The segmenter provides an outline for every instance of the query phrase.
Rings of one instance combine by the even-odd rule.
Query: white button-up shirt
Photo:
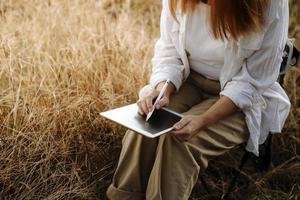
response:
[[[290,100],[283,89],[277,81],[283,54],[284,48],[288,38],[288,25],[289,19],[288,0],[270,0],[269,6],[265,14],[266,24],[264,28],[261,32],[257,32],[247,37],[243,37],[236,41],[229,39],[225,41],[224,62],[219,79],[221,86],[220,96],[227,96],[244,112],[246,121],[250,134],[246,149],[256,155],[259,155],[258,147],[266,140],[269,132],[280,133],[288,116],[291,106]],[[188,20],[191,13],[182,15],[177,11],[176,13],[179,24],[174,20],[169,10],[168,0],[162,0],[163,3],[160,22],[160,37],[155,45],[154,56],[152,60],[152,73],[150,78],[149,85],[141,89],[139,93],[140,96],[150,84],[153,88],[161,81],[170,79],[175,86],[177,92],[190,73],[190,67],[185,48],[186,26]]]
[[[224,64],[224,53],[225,49],[224,46],[224,42],[220,39],[215,39],[212,35],[210,28],[208,25],[208,20],[210,16],[210,6],[204,3],[200,2],[197,6],[195,10],[191,14],[187,22],[186,39],[185,37],[186,43],[185,50],[186,48],[187,52],[189,63],[190,68],[208,78],[208,79],[219,80],[220,74],[221,69]]]

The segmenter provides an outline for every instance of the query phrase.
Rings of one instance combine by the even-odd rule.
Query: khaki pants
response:
[[[122,149],[120,155],[118,164],[111,184],[106,193],[108,198],[114,200],[138,200],[142,199],[161,200],[183,200],[188,199],[200,173],[207,167],[210,158],[224,154],[227,151],[242,143],[246,142],[249,136],[248,129],[245,122],[244,114],[240,109],[238,111],[201,131],[195,136],[187,142],[180,142],[172,133],[167,133],[152,139],[136,133],[130,130],[127,131],[122,141]],[[191,71],[190,75],[181,87],[178,93],[171,96],[168,108],[186,115],[190,114],[199,115],[203,113],[219,99],[220,85],[218,81],[210,80],[195,72]]]

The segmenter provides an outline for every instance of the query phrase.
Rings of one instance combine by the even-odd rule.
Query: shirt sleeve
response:
[[[284,0],[270,0],[271,4],[268,17],[268,20],[264,29],[262,32],[253,34],[253,35],[238,42],[241,53],[245,58],[240,71],[228,82],[220,93],[220,97],[224,95],[230,98],[235,104],[235,105],[243,110],[249,109],[255,105],[262,105],[266,106],[266,103],[261,94],[275,83],[279,75],[284,47],[288,37],[288,1]]]
[[[153,88],[160,82],[169,79],[174,84],[176,88],[177,93],[182,83],[184,66],[171,38],[170,34],[171,34],[173,23],[177,23],[173,17],[172,17],[169,9],[168,0],[163,0],[162,10],[160,20],[160,37],[157,41],[154,48],[154,55],[151,61],[152,63],[152,72],[150,78],[150,84]]]

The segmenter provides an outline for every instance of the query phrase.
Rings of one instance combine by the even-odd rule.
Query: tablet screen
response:
[[[181,117],[163,108],[161,109],[155,109],[151,117],[147,122],[145,120],[145,130],[146,130],[150,133],[154,134],[158,132],[162,131],[171,127],[177,122],[180,121]]]
[[[168,131],[176,122],[180,121],[181,117],[180,114],[166,108],[162,108],[154,111],[150,119],[146,122],[146,116],[142,116],[138,114],[138,107],[135,103],[129,105],[114,109],[105,112],[99,113],[103,116],[130,129],[150,137],[155,137],[159,135]]]

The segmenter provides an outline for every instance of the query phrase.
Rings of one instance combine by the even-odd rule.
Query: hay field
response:
[[[126,0],[49,0],[45,1],[33,0],[0,0],[0,199],[104,199],[104,192],[109,183],[119,155],[122,136],[126,130],[99,117],[98,112],[137,101],[137,91],[147,83],[151,70],[150,60],[153,54],[153,45],[159,34],[160,1]],[[263,174],[257,172],[245,173],[241,178],[239,186],[233,193],[235,200],[243,197],[247,199],[300,199],[300,171],[299,142],[300,118],[299,103],[300,69],[294,69],[286,75],[285,88],[294,106],[285,127],[285,135],[275,137],[272,170]],[[237,162],[233,155],[241,153],[236,151],[212,162],[207,171],[206,177],[218,196],[228,183],[231,170],[227,168],[225,158]],[[291,11],[291,36],[297,37],[299,42],[299,1],[294,0],[291,5],[296,6]],[[193,192],[191,199],[211,199],[214,197],[206,194],[202,187]]]

